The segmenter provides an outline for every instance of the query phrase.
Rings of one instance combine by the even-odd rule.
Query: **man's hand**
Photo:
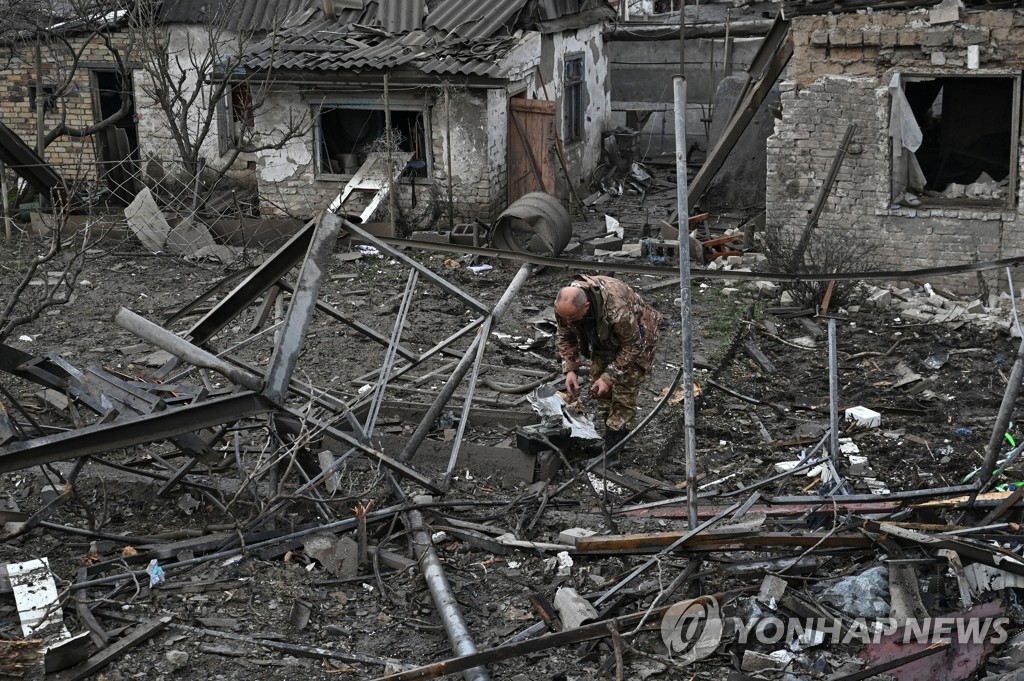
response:
[[[574,398],[578,396],[580,391],[580,386],[578,377],[575,371],[568,371],[565,376],[565,386],[568,393]]]
[[[601,379],[599,379],[593,383],[591,389],[591,393],[593,397],[600,398],[610,393],[611,387],[606,382]]]

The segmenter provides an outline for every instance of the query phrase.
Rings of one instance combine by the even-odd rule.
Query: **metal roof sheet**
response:
[[[391,33],[404,33],[422,28],[427,9],[425,0],[384,0],[377,12],[377,20],[385,30]]]
[[[265,40],[244,55],[242,62],[245,67],[257,70],[273,67],[279,69],[320,71],[346,70],[356,72],[379,71],[403,67],[431,74],[454,74],[500,77],[502,73],[501,59],[522,39],[520,35],[490,38],[470,41],[432,29],[412,31],[404,34],[392,35],[358,26],[342,26],[327,20],[320,20],[303,27],[281,31],[275,41]]]
[[[480,38],[490,36],[509,23],[513,16],[518,15],[528,0],[440,0],[431,10],[426,19],[426,27],[435,28],[442,31],[453,33],[467,39]]]

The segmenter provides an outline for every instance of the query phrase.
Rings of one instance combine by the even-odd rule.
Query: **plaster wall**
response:
[[[563,141],[565,132],[563,106],[565,90],[565,58],[578,54],[584,57],[584,129],[582,139],[563,143],[568,171],[568,179],[553,150],[551,158],[556,165],[556,195],[565,200],[569,195],[568,181],[572,183],[578,196],[587,193],[591,177],[601,158],[602,133],[610,129],[611,109],[609,63],[600,26],[590,26],[582,29],[546,36],[545,54],[551,54],[552,74],[545,73],[547,98],[556,100],[556,126]],[[535,80],[531,97],[545,99],[543,87]]]
[[[205,133],[201,148],[201,154],[211,168],[221,168],[224,162],[219,152],[218,139],[219,132],[216,115],[209,114],[212,94],[212,86],[200,83],[200,78],[208,76],[211,70],[209,64],[214,54],[233,54],[238,48],[237,35],[225,31],[217,38],[218,46],[214,48],[209,28],[201,25],[175,25],[167,26],[167,49],[171,56],[172,71],[170,75],[175,80],[181,77],[185,93],[195,93],[195,98],[185,112],[174,111],[175,117],[185,113],[188,133],[192,140]],[[180,155],[167,121],[167,115],[152,97],[154,82],[144,70],[136,70],[135,75],[136,94],[141,158],[143,171],[151,175],[174,174],[180,167]],[[162,170],[158,172],[154,166],[159,166]]]
[[[504,102],[504,90],[451,89],[448,113],[445,109],[443,91],[436,88],[424,88],[417,93],[426,99],[431,139],[431,178],[418,178],[414,186],[408,178],[398,184],[399,208],[405,221],[419,229],[431,229],[438,225],[447,228],[449,177],[456,223],[478,218],[490,220],[495,193],[495,178],[500,179],[496,148],[503,140],[492,137],[492,131],[500,125],[497,102]],[[344,188],[351,175],[323,175],[315,170],[314,133],[311,127],[307,134],[290,140],[282,149],[261,151],[255,156],[262,213],[307,218],[330,203]],[[283,134],[289,121],[301,116],[311,117],[315,112],[312,102],[329,95],[325,93],[300,93],[293,90],[273,92],[256,120],[257,129],[266,134]],[[353,92],[349,96],[360,99],[379,94],[369,91]],[[449,137],[451,145],[451,173],[447,168]],[[344,102],[344,96],[329,94],[332,102]],[[378,210],[377,219],[386,219],[386,207]],[[411,206],[414,189],[416,193],[416,207]]]
[[[848,126],[856,123],[856,133],[819,222],[819,229],[840,231],[851,239],[869,240],[878,246],[872,269],[911,269],[985,261],[1024,254],[1024,236],[1019,185],[1010,189],[1017,198],[1014,206],[972,206],[947,203],[916,208],[897,205],[892,194],[892,141],[889,135],[890,99],[887,88],[894,73],[966,76],[972,74],[1019,74],[1024,66],[1024,15],[1019,10],[964,12],[958,21],[941,21],[927,10],[794,18],[794,54],[786,79],[780,86],[782,115],[768,141],[766,202],[768,222],[796,231],[804,226]],[[973,291],[979,287],[976,273],[936,278],[939,283],[954,290]],[[1003,272],[996,269],[983,274],[988,288],[997,292]],[[981,55],[977,69],[967,69],[967,52],[973,44]],[[1022,156],[1017,138],[1018,167]]]

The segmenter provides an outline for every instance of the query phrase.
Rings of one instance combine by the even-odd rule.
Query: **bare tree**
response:
[[[57,140],[64,136],[80,138],[90,137],[116,124],[130,112],[131,98],[123,95],[120,109],[98,122],[86,125],[74,119],[68,100],[76,95],[83,76],[82,60],[88,49],[98,43],[104,46],[123,83],[130,83],[131,42],[126,42],[118,27],[126,13],[119,5],[120,0],[46,0],[40,3],[23,0],[10,0],[5,9],[5,16],[0,22],[0,33],[8,47],[7,62],[9,67],[18,63],[30,65],[33,71],[32,97],[35,103],[36,149],[40,155]],[[57,122],[47,129],[48,114],[51,119],[56,117]]]
[[[290,116],[271,133],[260,134],[254,122],[267,106],[267,96],[273,84],[274,72],[252,73],[241,67],[241,55],[258,42],[276,43],[277,29],[262,32],[236,24],[240,8],[235,0],[213,0],[205,9],[205,16],[195,18],[195,23],[170,25],[164,21],[159,3],[140,2],[132,14],[131,26],[139,52],[139,63],[145,77],[138,80],[140,89],[160,112],[162,128],[181,165],[182,182],[193,183],[193,210],[217,188],[228,173],[237,169],[238,159],[266,150],[281,149],[292,139],[308,134],[312,121],[308,114],[299,119]]]
[[[75,102],[80,102],[80,88],[90,80],[85,60],[96,61],[96,46],[102,46],[114,70],[121,75],[121,83],[129,83],[130,44],[118,27],[124,13],[113,0],[9,0],[0,7],[0,40],[3,46],[3,65],[10,72],[28,75],[33,106],[36,151],[41,155],[61,138],[77,138],[85,140],[115,125],[130,112],[130,97],[123,96],[121,109],[92,124]],[[64,168],[64,183],[49,196],[39,197],[53,207],[48,230],[40,240],[30,238],[8,245],[0,266],[18,273],[17,283],[0,295],[0,341],[7,340],[18,328],[37,320],[46,310],[73,301],[80,274],[90,252],[101,236],[90,218],[77,234],[68,229],[68,218],[90,180],[92,156],[81,145],[74,165]],[[20,134],[30,134],[22,127]]]

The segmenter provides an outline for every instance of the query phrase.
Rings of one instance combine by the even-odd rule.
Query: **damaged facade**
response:
[[[820,221],[821,225],[879,245],[877,268],[906,269],[988,261],[1021,255],[1024,250],[1019,192],[1020,76],[1024,55],[1024,14],[1015,9],[981,10],[946,2],[928,9],[795,17],[791,26],[794,53],[782,85],[782,114],[768,145],[767,223],[799,229],[805,224],[834,157],[850,125],[856,126],[849,149]],[[974,273],[949,279],[951,287],[979,285]],[[996,273],[988,284],[995,288]]]
[[[130,54],[131,39],[124,29],[123,13],[106,6],[96,5],[87,13],[72,4],[57,3],[43,10],[9,3],[5,9],[13,15],[5,25],[0,46],[0,100],[4,104],[0,122],[33,149],[37,150],[40,132],[45,142],[51,133],[63,127],[83,132],[125,109],[127,113],[111,126],[87,136],[61,134],[46,146],[43,156],[68,182],[111,180],[110,186],[123,185],[130,166],[136,159],[138,141],[131,84],[125,83],[123,65]]]
[[[287,120],[309,118],[309,132],[280,149],[258,153],[255,160],[262,211],[266,214],[308,215],[335,196],[366,159],[368,149],[384,132],[387,113],[401,136],[393,146],[413,156],[400,186],[400,209],[435,218],[447,214],[449,190],[455,214],[463,218],[491,219],[510,202],[527,193],[540,190],[565,197],[569,192],[566,176],[578,187],[585,186],[600,154],[600,135],[610,115],[608,72],[601,31],[612,10],[603,2],[529,2],[509,0],[497,4],[448,1],[432,3],[399,3],[385,11],[372,4],[357,10],[338,9],[332,19],[318,9],[302,27],[284,30],[243,55],[246,69],[260,73],[272,68],[275,75],[267,103],[253,121],[258,134],[271,134]]]

